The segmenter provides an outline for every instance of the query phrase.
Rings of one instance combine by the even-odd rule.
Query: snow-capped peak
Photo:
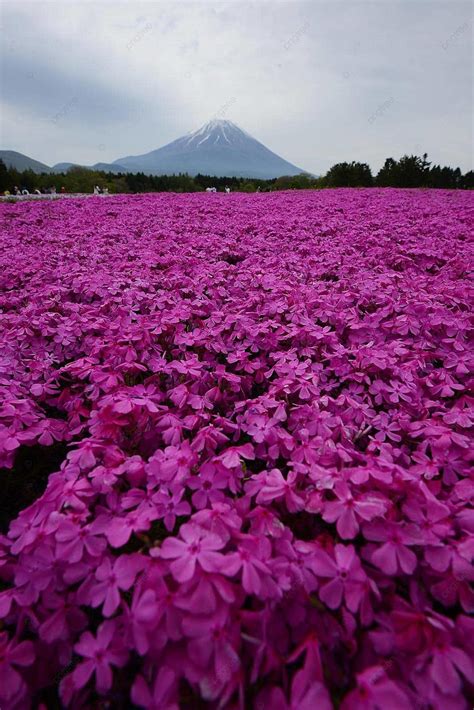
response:
[[[185,137],[187,146],[196,146],[205,143],[209,145],[221,144],[222,145],[228,144],[229,145],[240,143],[244,137],[249,138],[250,136],[240,129],[236,124],[229,120],[223,119],[218,119],[214,118],[207,122],[197,130],[190,133]]]
[[[197,129],[155,150],[141,156],[129,156],[115,161],[136,171],[144,170],[150,174],[172,174],[176,172],[186,172],[192,175],[200,173],[208,175],[259,177],[266,178],[298,174],[302,170],[278,156],[230,120],[222,118],[213,118]]]

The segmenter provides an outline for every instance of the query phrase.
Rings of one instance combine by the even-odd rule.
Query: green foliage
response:
[[[306,173],[302,173],[294,176],[283,176],[276,179],[274,183],[275,190],[300,189],[309,189],[319,187],[321,188],[320,179]]]
[[[379,172],[376,178],[376,182],[378,186],[407,187],[427,187],[429,181],[430,165],[427,161],[427,154],[424,154],[422,158],[414,155],[403,155],[398,162],[392,158],[388,158]]]
[[[398,162],[392,158],[387,158],[383,166],[376,177],[375,184],[382,187],[407,187],[411,188],[426,187],[453,189],[473,189],[472,171],[463,176],[460,169],[437,165],[431,166],[426,153],[422,157],[411,155],[403,155]]]
[[[344,162],[336,164],[329,170],[324,179],[326,187],[369,187],[373,185],[373,178],[369,164],[352,161],[351,163]]]
[[[461,177],[461,182],[460,187],[463,189],[474,189],[474,171],[471,170]]]

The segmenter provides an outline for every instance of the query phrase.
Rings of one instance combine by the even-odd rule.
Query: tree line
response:
[[[422,156],[406,155],[397,160],[388,157],[377,174],[373,175],[369,165],[361,162],[343,162],[333,165],[324,176],[317,177],[304,173],[294,176],[285,176],[266,180],[250,178],[209,176],[200,174],[193,176],[186,174],[153,176],[142,173],[116,173],[92,170],[77,166],[71,167],[67,172],[37,174],[31,170],[19,171],[6,165],[0,159],[0,194],[13,191],[15,186],[22,190],[46,192],[54,188],[57,192],[80,193],[91,193],[96,186],[111,193],[174,192],[197,192],[213,186],[222,192],[227,186],[233,191],[249,192],[294,189],[313,189],[343,187],[388,187],[466,189],[474,189],[474,171],[463,174],[460,169],[430,164],[426,153]]]
[[[392,158],[387,158],[378,173],[374,177],[369,167],[366,163],[351,162],[339,163],[333,166],[324,177],[325,187],[368,187],[375,186],[380,187],[423,188],[467,189],[474,188],[474,174],[472,170],[463,175],[459,167],[455,168],[437,165],[432,165],[426,153],[421,157],[413,155],[404,155],[398,161]]]

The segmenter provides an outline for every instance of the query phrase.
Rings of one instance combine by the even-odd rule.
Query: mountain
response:
[[[0,157],[7,166],[11,166],[20,171],[30,169],[37,173],[65,172],[74,167],[81,167],[108,172],[142,172],[151,175],[186,173],[193,175],[200,173],[205,175],[246,177],[266,179],[288,175],[296,175],[305,171],[277,155],[229,120],[215,120],[210,121],[196,131],[190,133],[158,149],[142,155],[120,158],[112,163],[97,163],[91,166],[85,166],[67,162],[58,163],[51,167],[15,151],[0,150]]]
[[[122,173],[131,172],[126,168],[116,163],[106,163],[100,162],[93,165],[89,166],[67,162],[62,162],[54,165],[52,170],[56,172],[67,172],[70,168],[75,167],[79,167],[84,168],[90,170],[94,170],[108,172],[115,172],[113,173],[122,172]]]
[[[21,172],[30,169],[36,173],[51,173],[52,169],[45,164],[35,160],[19,152],[7,150],[0,150],[0,159],[4,162],[7,167],[11,167]]]
[[[166,174],[187,173],[191,175],[202,174],[220,176],[233,176],[265,179],[287,175],[301,174],[303,170],[280,157],[229,120],[211,120],[199,129],[184,136],[158,149],[142,155],[119,158],[115,163],[124,167],[133,172],[143,172],[147,174]]]
[[[52,170],[55,172],[66,172],[72,167],[79,167],[78,165],[73,163],[67,162],[61,162],[54,165],[53,164]]]
[[[99,171],[109,172],[113,172],[115,173],[119,172],[126,173],[131,171],[125,167],[121,165],[117,162],[113,163],[107,163],[99,162],[90,167],[91,169]]]

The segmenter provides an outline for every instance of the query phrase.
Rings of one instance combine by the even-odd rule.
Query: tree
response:
[[[0,158],[0,193],[2,193],[10,188],[10,181],[9,172],[4,162]]]
[[[410,155],[403,155],[398,162],[392,158],[387,158],[383,166],[376,177],[376,185],[384,187],[424,187],[429,185],[430,163],[427,159],[426,153],[421,157]]]
[[[352,161],[351,163],[345,162],[336,164],[330,168],[325,177],[325,184],[329,187],[369,187],[373,185],[373,178],[369,164]]]
[[[472,171],[467,172],[461,179],[460,182],[460,186],[464,189],[474,189],[474,171],[470,170]]]

